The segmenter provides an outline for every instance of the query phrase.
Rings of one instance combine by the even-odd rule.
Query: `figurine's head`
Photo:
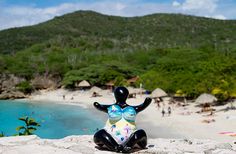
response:
[[[115,97],[116,101],[116,102],[125,103],[126,100],[129,94],[128,89],[124,87],[117,87],[114,92]]]

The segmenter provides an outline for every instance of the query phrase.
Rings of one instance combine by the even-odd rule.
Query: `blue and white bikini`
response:
[[[136,112],[134,108],[130,106],[126,107],[122,109],[120,106],[116,105],[113,105],[108,108],[108,113],[109,119],[108,119],[104,128],[108,133],[112,135],[115,140],[116,140],[118,144],[122,144],[125,143],[132,133],[136,131],[137,129],[135,123]]]

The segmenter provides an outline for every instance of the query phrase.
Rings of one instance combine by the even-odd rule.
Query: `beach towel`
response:
[[[236,137],[236,133],[234,132],[229,132],[231,131],[227,132],[220,132],[219,134],[230,136],[232,137]]]
[[[221,132],[218,134],[231,134],[235,132],[233,132]]]

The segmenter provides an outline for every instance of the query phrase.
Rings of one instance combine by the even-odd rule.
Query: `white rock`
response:
[[[6,137],[0,138],[0,154],[89,154],[93,153],[98,154],[109,154],[114,153],[109,151],[102,151],[96,148],[92,140],[93,136],[88,135],[78,136],[69,136],[65,138],[61,139],[41,139],[34,135],[32,136],[28,136]],[[210,154],[236,154],[236,149],[235,145],[231,145],[227,143],[222,143],[214,141],[209,140],[185,139],[163,139],[160,138],[156,139],[149,139],[148,142],[147,149],[136,151],[135,153],[143,154],[147,153],[170,154],[188,154],[192,153],[197,154],[209,153]]]

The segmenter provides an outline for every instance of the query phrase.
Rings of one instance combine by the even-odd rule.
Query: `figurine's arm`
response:
[[[149,106],[152,100],[151,98],[147,97],[144,102],[144,103],[141,104],[137,106],[133,106],[134,110],[135,108],[136,113],[143,111],[145,108]]]
[[[97,102],[94,102],[94,107],[99,110],[107,113],[107,108],[111,105],[102,105]]]

